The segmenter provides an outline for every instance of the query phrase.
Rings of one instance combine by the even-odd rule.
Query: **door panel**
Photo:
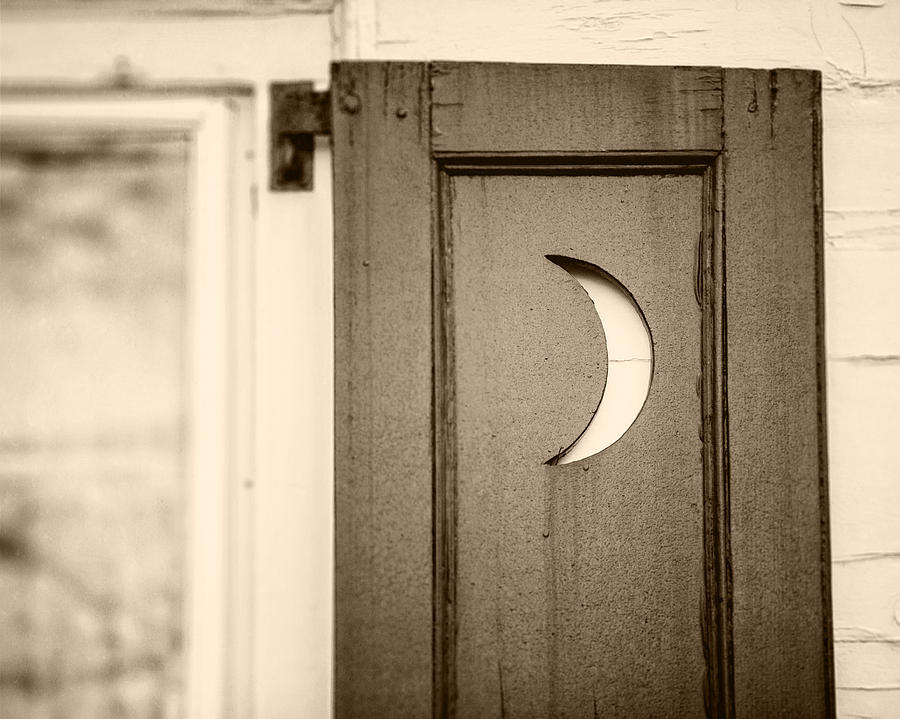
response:
[[[337,716],[534,717],[828,716],[831,706],[822,377],[817,75],[802,71],[776,72],[774,93],[759,72],[710,68],[575,67],[442,63],[340,63],[333,76],[336,266],[336,705]],[[585,428],[605,391],[607,361],[604,328],[587,296],[563,267],[568,261],[609,274],[632,293],[654,340],[652,384],[636,422],[618,441],[593,456],[562,466],[553,461]]]
[[[698,612],[704,592],[702,444],[697,431],[703,413],[696,383],[701,364],[700,313],[691,281],[702,223],[702,177],[698,175],[462,176],[449,176],[454,317],[456,402],[456,667],[458,716],[591,716],[594,701],[606,716],[702,716],[704,663]],[[606,269],[632,292],[654,336],[654,371],[650,394],[637,421],[616,444],[592,457],[568,466],[546,463],[585,427],[598,401],[590,375],[605,369],[590,341],[600,323],[587,296],[566,272],[543,257],[549,253],[576,257]]]

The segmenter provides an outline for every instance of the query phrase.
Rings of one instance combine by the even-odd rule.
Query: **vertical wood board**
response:
[[[432,602],[432,568],[431,305],[431,174],[428,141],[429,112],[424,65],[409,63],[378,64],[342,63],[335,66],[333,80],[333,118],[335,209],[335,422],[335,575],[335,709],[337,716],[424,717],[431,711]]]
[[[732,540],[735,697],[738,717],[818,717],[833,714],[828,560],[824,403],[819,73],[797,70],[725,70],[725,219],[728,332],[729,441]]]

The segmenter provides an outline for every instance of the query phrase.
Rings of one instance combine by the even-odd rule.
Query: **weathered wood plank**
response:
[[[435,64],[430,73],[421,65],[350,64],[337,69],[334,84],[336,209],[337,715],[341,716],[634,715],[652,704],[658,716],[731,712],[731,577],[733,582],[734,705],[738,716],[828,716],[832,710],[826,523],[818,77],[804,71],[726,71],[683,68],[583,68]],[[592,262],[626,280],[650,320],[658,363],[650,400],[627,436],[584,465],[531,467],[531,453],[558,449],[544,435],[566,412],[545,409],[548,394],[567,408],[582,392],[576,375],[550,374],[529,348],[560,328],[517,314],[521,299],[540,306],[539,256],[550,253],[587,258],[603,250]],[[720,356],[722,329],[728,338],[727,367]],[[669,187],[679,173],[694,189]],[[668,636],[675,658],[655,647]],[[430,87],[438,100],[428,118]],[[719,312],[724,287],[728,319]],[[657,677],[645,687],[635,677]],[[727,285],[719,270],[724,253]]]
[[[721,148],[721,72],[719,68],[685,68],[559,65],[524,65],[489,63],[432,63],[433,107],[432,133],[435,152],[496,152],[545,153],[647,150],[715,150]]]
[[[807,70],[725,70],[725,218],[731,500],[735,697],[737,717],[818,717],[831,715],[833,690],[829,622],[829,600],[824,408],[823,283],[822,259],[819,74]]]
[[[429,116],[426,67],[420,63],[342,63],[334,67],[333,91],[335,214],[335,344],[336,618],[335,709],[337,717],[425,717],[431,712],[432,632],[431,261],[431,176],[429,152]]]

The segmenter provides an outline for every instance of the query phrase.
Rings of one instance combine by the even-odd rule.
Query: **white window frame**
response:
[[[129,94],[57,91],[48,86],[39,92],[5,90],[0,120],[2,130],[36,137],[62,130],[105,130],[138,132],[183,131],[189,136],[190,150],[186,270],[185,385],[188,420],[185,466],[185,486],[184,711],[186,717],[249,717],[252,711],[253,539],[252,493],[254,472],[253,322],[252,151],[252,98],[249,90],[171,98],[155,93]]]

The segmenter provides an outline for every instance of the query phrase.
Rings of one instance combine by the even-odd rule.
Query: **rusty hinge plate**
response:
[[[274,191],[284,191],[313,190],[315,135],[331,134],[331,122],[330,93],[326,91],[314,91],[312,82],[290,82],[286,83],[271,83],[270,88],[270,188]]]

